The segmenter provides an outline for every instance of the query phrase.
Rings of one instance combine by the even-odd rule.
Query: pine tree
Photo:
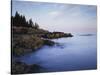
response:
[[[33,22],[31,18],[29,21],[29,26],[32,27],[33,26]]]
[[[39,25],[35,22],[34,28],[37,29],[39,29]]]

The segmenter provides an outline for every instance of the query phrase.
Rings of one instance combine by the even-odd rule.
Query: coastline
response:
[[[65,38],[72,37],[74,36],[70,33],[58,32],[59,31],[53,32],[51,32],[47,30],[41,29],[37,23],[35,21],[35,25],[32,20],[31,18],[29,21],[26,21],[26,20],[25,16],[21,15],[17,12],[16,12],[15,16],[13,16],[11,17],[12,25],[11,30],[13,35],[12,36],[12,48],[11,52],[12,58],[12,63],[11,68],[12,72],[10,73],[15,74],[30,73],[32,72],[33,74],[36,70],[37,71],[39,72],[40,66],[36,64],[28,65],[22,62],[14,61],[13,55],[14,56],[15,56],[19,57],[29,53],[34,52],[38,50],[44,46],[46,45],[47,46],[51,46],[51,47],[55,45],[56,44],[58,44],[50,39],[57,39],[65,37]]]

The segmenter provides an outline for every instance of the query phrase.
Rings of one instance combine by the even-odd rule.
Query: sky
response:
[[[21,14],[26,16],[26,17],[28,21],[31,17],[32,18],[33,22],[37,22],[39,24],[40,28],[42,28],[50,31],[54,31],[69,32],[96,32],[97,30],[97,7],[93,5],[86,5],[68,4],[54,3],[38,2],[22,1],[17,1],[13,0],[12,5],[12,15],[14,16],[16,11],[17,11]]]

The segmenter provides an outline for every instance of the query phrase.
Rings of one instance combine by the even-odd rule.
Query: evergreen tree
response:
[[[16,10],[15,16],[11,16],[11,21],[13,26],[15,26],[20,27],[18,26],[27,27],[32,27],[36,29],[40,28],[38,27],[40,26],[36,23],[34,24],[32,20],[33,19],[29,19],[29,21],[27,21],[24,15],[20,15]]]
[[[33,26],[33,22],[31,18],[29,21],[29,26],[32,27]]]
[[[37,29],[39,29],[39,25],[35,22],[34,28]]]
[[[20,16],[18,12],[16,12],[14,20],[14,25],[16,26],[20,26]]]

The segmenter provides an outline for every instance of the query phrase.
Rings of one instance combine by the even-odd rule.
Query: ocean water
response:
[[[54,41],[60,44],[51,47],[49,46],[45,46],[39,50],[35,52],[28,54],[18,58],[18,60],[27,64],[37,64],[44,68],[40,70],[42,71],[40,72],[47,72],[64,71],[68,71],[81,70],[96,69],[97,67],[97,38],[96,34],[75,34],[74,37],[68,38],[53,39],[53,41]]]

